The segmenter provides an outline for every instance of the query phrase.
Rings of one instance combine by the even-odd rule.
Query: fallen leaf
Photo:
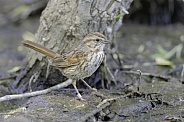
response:
[[[20,70],[22,68],[18,66],[16,66],[11,69],[6,72],[10,73],[14,73]]]
[[[170,61],[166,59],[160,57],[156,57],[158,58],[155,58],[155,61],[157,65],[170,66],[174,64]]]

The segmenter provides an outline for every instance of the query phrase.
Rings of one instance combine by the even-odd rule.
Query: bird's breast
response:
[[[86,65],[83,66],[85,66],[85,70],[89,77],[90,76],[98,69],[98,68],[102,62],[104,58],[104,52],[100,51],[102,52],[96,52],[92,53],[89,55],[88,56],[88,60],[86,61]]]

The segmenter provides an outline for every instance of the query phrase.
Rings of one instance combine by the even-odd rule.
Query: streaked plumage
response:
[[[67,53],[65,53],[61,55],[59,55],[48,49],[34,42],[28,41],[22,41],[23,45],[27,47],[37,51],[51,58],[50,64],[53,66],[54,66],[60,70],[65,76],[73,80],[74,81],[81,79],[83,79],[92,75],[98,68],[102,62],[104,58],[104,53],[103,49],[104,49],[106,43],[109,43],[109,41],[107,41],[105,36],[103,34],[96,32],[88,34],[85,38],[84,38],[79,46],[72,50]],[[76,90],[79,95],[80,93]],[[77,86],[74,86],[75,90],[76,89],[75,87]]]

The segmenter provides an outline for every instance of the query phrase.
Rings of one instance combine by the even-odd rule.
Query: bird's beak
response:
[[[106,40],[105,39],[104,44],[112,44],[112,42],[108,40]]]

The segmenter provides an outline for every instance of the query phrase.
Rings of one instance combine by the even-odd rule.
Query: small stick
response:
[[[137,89],[139,92],[139,86],[142,78],[142,74],[141,70],[138,70],[136,71],[140,73],[138,83]]]
[[[162,79],[168,82],[174,80],[179,80],[177,81],[182,82],[184,81],[170,76],[162,75],[157,74],[145,73],[142,72],[141,75],[142,76],[154,77]],[[140,72],[134,71],[121,71],[124,73],[131,74],[140,75]]]
[[[39,72],[37,72],[32,75],[29,81],[29,91],[32,92],[32,87],[31,86],[32,82],[36,82],[36,81],[40,75],[41,71]]]
[[[110,75],[112,79],[115,84],[116,86],[117,84],[117,83],[114,76],[107,65],[106,58],[106,57],[105,55],[104,64],[105,66],[107,71]]]
[[[12,80],[16,78],[16,76],[9,76],[11,77],[1,78],[0,79],[0,83],[2,83],[4,81],[8,80]]]
[[[81,117],[80,121],[83,122],[89,120],[87,119],[93,116],[101,111],[105,108],[111,105],[112,103],[111,102],[113,101],[110,101],[105,104],[102,104],[104,105],[91,111],[85,115]]]
[[[108,100],[108,98],[103,100],[102,102],[97,105],[97,109],[98,108],[107,103],[108,102],[110,102],[118,99],[127,97],[131,95],[131,93],[127,94],[122,96],[122,95],[118,97],[113,98],[109,98]]]
[[[50,73],[50,60],[49,63],[47,65],[46,75],[46,79],[47,79]]]
[[[68,80],[59,84],[44,90],[37,91],[29,93],[18,94],[12,95],[8,95],[1,97],[0,98],[0,102],[5,101],[16,99],[24,98],[27,97],[31,97],[39,95],[46,94],[54,90],[58,90],[58,89],[66,87],[71,84],[72,84],[72,80],[70,79],[68,79]]]
[[[182,66],[181,79],[182,80],[183,80],[184,72],[184,63]]]

